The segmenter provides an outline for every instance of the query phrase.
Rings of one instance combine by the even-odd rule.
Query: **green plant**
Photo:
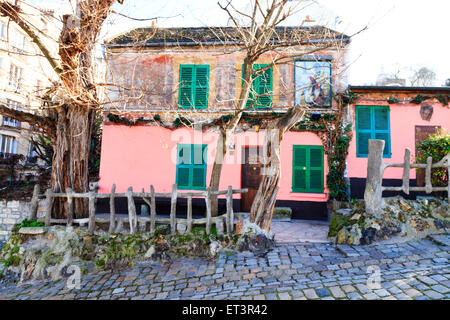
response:
[[[30,219],[24,218],[21,223],[15,226],[15,230],[19,230],[23,227],[41,227],[45,226],[45,224],[37,221],[36,219]]]
[[[428,157],[432,157],[433,163],[440,161],[443,157],[450,153],[450,134],[437,133],[437,134],[432,135],[426,139],[419,145],[418,150],[418,154],[416,158],[416,163],[426,163]],[[446,168],[433,168],[431,171],[431,181],[434,186],[447,186],[448,178],[448,173]]]

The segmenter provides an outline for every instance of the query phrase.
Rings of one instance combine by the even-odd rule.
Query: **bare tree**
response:
[[[294,59],[299,59],[301,55],[307,55],[331,47],[343,47],[343,39],[332,33],[330,29],[306,28],[299,28],[289,33],[286,28],[280,28],[281,23],[314,2],[309,0],[297,1],[294,5],[287,0],[272,0],[265,3],[259,0],[251,0],[249,13],[244,12],[236,8],[231,0],[226,0],[224,5],[219,1],[219,6],[227,13],[232,24],[237,31],[233,40],[238,42],[241,50],[245,53],[242,74],[242,86],[240,90],[239,97],[234,103],[234,111],[228,122],[219,131],[215,158],[209,187],[213,190],[218,190],[220,181],[223,160],[227,150],[227,138],[236,128],[244,112],[257,106],[262,96],[252,89],[252,83],[266,71],[276,65],[293,63]],[[271,191],[265,187],[260,188],[254,202],[251,217],[254,218],[258,212],[274,205],[279,183],[279,177],[267,180],[267,176],[264,176],[262,184],[270,185]],[[303,103],[288,111],[284,117],[280,119],[270,127],[280,130],[278,138],[280,143],[285,131],[289,130],[305,114],[301,110],[307,106]],[[273,57],[272,61],[262,68],[255,70],[255,62],[266,53],[271,53]],[[276,151],[268,156],[271,169],[279,172],[279,159]],[[290,54],[288,49],[296,46],[304,46],[303,54]],[[212,200],[212,213],[217,216],[217,195]],[[265,146],[273,144],[266,138]],[[264,200],[273,198],[270,204]],[[258,207],[254,204],[259,201]]]
[[[41,31],[36,29],[29,21],[19,5],[20,1],[0,1],[0,14],[7,17],[25,32],[46,59],[58,77],[59,83],[46,103],[46,114],[38,115],[20,111],[12,110],[5,106],[0,106],[0,111],[3,115],[27,122],[43,129],[53,140],[54,151],[52,165],[51,183],[54,192],[64,192],[67,188],[71,188],[76,192],[88,192],[88,177],[89,149],[96,116],[101,107],[95,82],[94,67],[95,45],[98,39],[103,23],[110,13],[115,0],[85,0],[76,2],[76,7],[73,14],[63,15],[62,30],[58,41],[59,45],[58,55],[54,56],[43,40]],[[74,213],[76,217],[83,217],[87,215],[86,204],[84,200],[79,199],[75,202]],[[55,201],[53,213],[54,217],[63,217],[67,214],[64,208],[64,202]],[[116,1],[122,4],[123,0]]]
[[[436,78],[436,73],[432,70],[426,67],[421,67],[413,71],[413,73],[411,76],[409,80],[410,80],[412,86],[430,86],[434,85]]]

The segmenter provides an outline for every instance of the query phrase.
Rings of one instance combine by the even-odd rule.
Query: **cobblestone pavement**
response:
[[[328,243],[327,235],[329,227],[327,221],[311,221],[293,220],[288,222],[276,221],[272,221],[270,231],[274,233],[276,241],[281,242],[301,242],[324,243]]]
[[[106,272],[82,277],[81,288],[71,290],[66,287],[66,281],[44,282],[0,287],[0,299],[284,299],[389,299],[450,299],[450,265],[449,261],[450,243],[450,235],[440,235],[431,240],[414,241],[388,245],[376,245],[356,247],[348,246],[336,246],[321,243],[297,244],[278,244],[276,248],[264,257],[257,257],[248,253],[242,253],[230,255],[221,254],[217,259],[211,260],[179,258],[167,265],[159,262],[141,263],[132,268],[118,272]],[[378,287],[371,287],[377,284],[378,270],[380,282]]]

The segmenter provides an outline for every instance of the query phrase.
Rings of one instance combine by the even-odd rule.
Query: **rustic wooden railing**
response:
[[[233,232],[234,221],[233,204],[233,194],[248,192],[248,189],[233,189],[230,185],[227,190],[219,191],[212,191],[208,187],[206,191],[196,192],[179,192],[175,184],[173,185],[171,193],[156,193],[152,184],[150,187],[150,194],[144,191],[140,192],[133,192],[133,188],[129,187],[127,193],[115,193],[115,184],[111,188],[111,193],[101,194],[95,192],[81,193],[74,193],[69,187],[66,193],[53,193],[50,188],[44,194],[40,194],[39,186],[35,185],[30,207],[30,219],[36,219],[37,215],[39,200],[45,198],[46,202],[44,222],[46,226],[65,223],[70,226],[76,223],[83,225],[88,223],[88,229],[91,234],[95,231],[96,223],[109,223],[109,233],[115,232],[117,220],[114,199],[121,197],[126,197],[128,205],[128,218],[130,233],[135,235],[138,222],[144,226],[149,222],[150,224],[150,232],[154,232],[156,227],[156,223],[170,224],[171,233],[175,235],[177,228],[177,224],[182,224],[186,225],[187,231],[191,231],[193,225],[206,224],[206,233],[210,235],[212,223],[223,226],[223,221],[225,220],[226,229],[228,233]],[[73,219],[73,198],[88,198],[89,218]],[[51,218],[53,200],[58,197],[63,197],[67,198],[67,219],[55,219]],[[222,215],[214,217],[211,216],[211,195],[226,195],[226,213]],[[157,217],[156,208],[156,197],[167,197],[171,199],[170,213],[169,218]],[[109,219],[100,218],[96,216],[96,199],[101,198],[110,198],[110,214]],[[205,198],[206,208],[206,218],[192,218],[192,198]],[[150,208],[150,216],[137,216],[134,198],[141,198]],[[176,218],[176,206],[178,198],[187,198],[187,218]]]
[[[431,169],[436,168],[447,168],[450,177],[450,153],[436,163],[432,163],[432,157],[427,157],[427,164],[417,164],[411,163],[410,149],[405,148],[404,163],[383,163],[383,153],[385,142],[384,140],[369,140],[368,170],[364,197],[366,205],[366,211],[370,214],[374,214],[381,209],[382,201],[382,191],[401,191],[409,195],[410,191],[424,191],[428,194],[437,191],[443,191],[447,192],[450,202],[450,180],[446,187],[433,187],[431,180]],[[402,186],[398,187],[390,186],[382,186],[382,181],[384,172],[387,167],[396,167],[403,168]],[[415,168],[425,169],[425,186],[410,187],[410,170]]]

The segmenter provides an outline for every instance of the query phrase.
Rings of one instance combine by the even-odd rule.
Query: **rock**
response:
[[[40,235],[45,233],[46,231],[44,227],[22,227],[18,232],[20,233],[18,234],[31,235]]]
[[[274,245],[274,241],[273,240],[268,238],[263,234],[258,234],[254,236],[249,237],[248,246],[249,250],[255,254],[257,256],[263,257],[264,256],[272,249]]]
[[[239,221],[236,222],[236,233],[237,235],[241,235],[243,232],[243,228],[244,222],[239,220]]]
[[[349,229],[349,226],[342,228],[338,233],[336,239],[337,244],[359,245],[362,237],[362,233],[358,225],[354,223]]]
[[[363,245],[367,245],[372,243],[375,239],[377,230],[374,228],[370,227],[366,229],[365,228],[362,232],[362,235],[360,243]]]
[[[151,245],[153,246],[150,246],[150,247],[144,255],[145,258],[152,258],[152,257],[155,252],[155,246]]]
[[[211,257],[215,257],[222,248],[222,245],[217,241],[212,241],[209,246],[209,253]]]
[[[49,233],[47,238],[49,239],[47,240],[52,240],[56,237],[51,233]]]
[[[359,220],[361,218],[361,214],[355,214],[349,219],[352,220]]]
[[[412,208],[405,200],[401,199],[399,201],[400,206],[403,211],[409,212],[413,209]]]
[[[90,236],[86,236],[84,237],[83,238],[83,242],[87,243],[92,242],[92,238]]]
[[[177,232],[184,233],[186,231],[187,227],[186,225],[181,223],[177,223]]]
[[[346,228],[344,226],[338,233],[336,239],[337,244],[345,244],[347,240],[348,236],[348,232]]]
[[[348,239],[347,240],[347,244],[352,245],[360,245],[360,240],[362,237],[362,233],[360,227],[357,225],[359,224],[354,224],[350,230]]]
[[[344,216],[348,216],[352,214],[352,209],[338,209],[340,210],[336,210],[336,213],[340,214]]]
[[[445,220],[437,219],[433,221],[435,222],[434,223],[437,229],[449,229],[450,227],[450,222]]]

